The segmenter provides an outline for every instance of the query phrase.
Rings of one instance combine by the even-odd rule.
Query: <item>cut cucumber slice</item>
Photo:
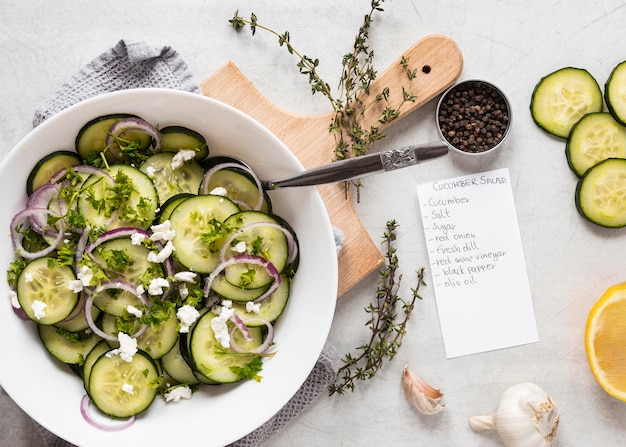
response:
[[[148,175],[152,180],[157,190],[160,204],[164,204],[167,200],[173,196],[184,193],[191,194],[197,194],[204,174],[204,171],[200,165],[193,160],[186,161],[179,167],[173,168],[172,164],[175,154],[174,152],[161,152],[151,156],[141,165],[140,170]]]
[[[129,227],[147,229],[154,221],[158,207],[158,198],[157,191],[151,179],[138,169],[128,165],[119,164],[111,166],[109,173],[113,180],[104,174],[92,174],[83,184],[77,204],[77,209],[84,217],[89,225],[94,229],[107,230],[123,227]]]
[[[256,183],[245,170],[232,167],[228,167],[212,173],[205,186],[208,193],[220,187],[226,190],[226,196],[239,205],[241,209],[255,209],[259,201],[259,194],[263,194],[263,200],[261,211],[267,213],[271,213],[272,209],[271,200],[265,191],[260,191]],[[241,164],[246,168],[251,169],[240,160],[229,157],[222,156],[210,157],[201,164],[207,171],[213,167],[223,163],[232,163]]]
[[[50,153],[39,160],[31,171],[27,179],[26,186],[27,193],[29,196],[39,187],[49,182],[52,176],[62,170],[70,166],[82,164],[82,161],[76,152],[61,150]]]
[[[197,320],[191,329],[189,340],[189,352],[193,362],[193,368],[208,379],[220,383],[233,383],[245,379],[234,370],[238,367],[244,367],[258,356],[251,354],[237,354],[222,346],[216,339],[210,322],[216,315],[212,312],[207,312]],[[235,331],[234,335],[238,345],[245,349],[252,349],[260,345],[263,337],[261,328],[255,327],[249,327],[251,341],[246,341],[240,331]]]
[[[117,238],[100,244],[92,253],[95,260],[106,268],[110,280],[122,280],[131,284],[136,287],[147,284],[153,279],[164,276],[162,265],[148,261],[149,249],[143,245],[134,245],[129,238]],[[94,305],[103,312],[116,316],[122,316],[129,305],[140,307],[141,303],[135,295],[127,291],[105,289],[97,293],[94,298]],[[110,259],[117,259],[122,258],[132,260],[119,266],[106,261]]]
[[[197,195],[198,194],[182,193],[171,197],[162,204],[159,210],[157,219],[159,223],[163,223],[168,220],[170,216],[173,211],[181,202],[190,197]]]
[[[86,123],[80,130],[77,135],[75,142],[76,151],[83,160],[88,160],[92,157],[94,153],[99,153],[105,151],[106,158],[110,161],[122,159],[119,147],[115,144],[108,148],[106,146],[106,140],[109,130],[114,123],[125,118],[138,118],[135,114],[117,113],[97,117]],[[141,132],[125,132],[124,138],[130,140],[139,142],[142,149],[149,147],[152,142],[151,136]]]
[[[88,353],[82,366],[82,376],[85,390],[88,391],[89,377],[90,377],[91,369],[100,356],[111,350],[111,348],[105,340],[100,340]]]
[[[608,158],[626,158],[626,128],[618,123],[611,114],[604,112],[595,112],[586,115],[574,125],[569,135],[566,147],[567,160],[572,170],[580,177],[591,167],[599,162]]]
[[[246,309],[246,303],[237,302],[233,302],[233,307],[235,310],[235,314],[239,316],[242,320],[252,319],[257,318],[267,320],[273,323],[280,317],[287,305],[290,294],[290,288],[291,280],[283,274],[281,283],[274,293],[262,300],[259,304],[259,312],[248,312]],[[260,320],[252,320],[247,325],[251,327],[256,326],[262,327],[266,325]]]
[[[278,225],[277,221],[269,215],[258,211],[243,211],[229,217],[224,224],[229,230],[228,236],[235,235],[229,247],[224,250],[224,260],[242,253],[252,254],[262,257],[274,265],[278,272],[282,272],[288,258],[289,250],[287,239],[282,230],[269,225],[262,225],[256,226],[250,224],[261,224],[265,223]],[[256,289],[270,284],[274,279],[263,266],[244,263],[238,263],[226,268],[224,274],[227,281],[238,287],[249,289]],[[241,249],[233,250],[233,248],[238,248],[241,244]]]
[[[587,171],[577,184],[575,199],[577,208],[581,215],[590,221],[600,226],[614,228],[626,226],[626,159],[608,159],[595,165]]]
[[[196,153],[195,160],[203,160],[209,156],[209,148],[205,139],[202,135],[195,131],[186,127],[178,125],[173,125],[162,128],[160,131],[162,135],[162,150],[167,151],[176,152],[182,150],[194,150]]]
[[[209,274],[219,261],[219,251],[211,241],[214,234],[217,241],[223,234],[222,230],[223,222],[231,215],[239,211],[238,206],[225,197],[212,195],[202,195],[188,198],[178,205],[170,216],[171,228],[176,232],[172,242],[176,249],[174,254],[178,261],[187,268],[201,274]]]
[[[44,346],[49,353],[61,362],[68,364],[82,365],[88,354],[101,339],[101,338],[91,331],[83,331],[75,333],[71,333],[61,330],[54,326],[38,325],[38,334]]]
[[[139,414],[149,407],[157,395],[160,375],[159,370],[153,359],[140,349],[133,357],[130,362],[123,360],[119,355],[107,353],[100,356],[91,368],[89,379],[88,393],[95,406],[106,415],[119,418],[125,418]]]
[[[531,110],[532,118],[538,126],[549,133],[562,138],[567,138],[573,125],[581,119],[585,114],[602,111],[603,103],[603,98],[601,90],[597,82],[588,71],[580,68],[566,67],[549,74],[541,79],[534,89],[531,100]]]
[[[24,269],[19,276],[16,290],[19,303],[23,310],[29,318],[42,325],[50,325],[58,323],[69,317],[79,301],[79,294],[69,289],[69,282],[77,279],[72,267],[58,265],[54,259],[43,257],[31,261]]]
[[[183,357],[180,348],[180,341],[174,345],[174,346],[168,353],[161,358],[161,363],[165,373],[180,384],[194,385],[200,383],[198,379],[189,365]]]
[[[619,123],[626,126],[626,60],[617,65],[612,71],[605,85],[604,95],[608,110]]]
[[[178,320],[173,306],[168,319],[160,322],[159,324],[153,326],[149,325],[143,334],[137,338],[137,347],[150,355],[153,359],[158,360],[171,350],[178,340]],[[119,331],[117,324],[117,317],[106,313],[102,318],[101,325],[104,332],[111,335],[116,335]],[[117,347],[117,343],[111,342],[112,346]]]

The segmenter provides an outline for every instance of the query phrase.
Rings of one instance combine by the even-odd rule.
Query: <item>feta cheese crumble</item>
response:
[[[155,263],[163,263],[166,259],[170,257],[175,250],[175,248],[172,242],[168,241],[166,245],[157,253],[151,251],[148,255],[148,261]]]
[[[222,306],[217,306],[215,311],[219,314],[211,320],[211,327],[214,333],[216,340],[225,348],[230,348],[230,338],[229,329],[227,323],[229,319],[233,316],[234,312],[231,301],[227,300],[222,302]]]
[[[177,317],[180,323],[179,333],[188,333],[191,325],[196,321],[200,314],[197,309],[192,306],[188,305],[182,305],[177,311]]]
[[[231,246],[231,251],[238,253],[245,253],[247,248],[246,242],[244,241],[239,241],[237,244],[232,247]]]
[[[151,166],[148,166],[146,169],[146,173],[149,178],[154,178],[155,173],[156,171],[155,167]]]
[[[246,311],[250,313],[260,313],[260,303],[256,303],[252,301],[248,301],[246,304]]]
[[[218,186],[209,192],[209,194],[214,195],[225,196],[227,195],[227,191],[224,187]]]
[[[82,266],[80,270],[77,274],[77,280],[68,281],[68,289],[76,293],[80,293],[83,289],[85,287],[92,285],[92,280],[94,275],[92,269],[87,266]]]
[[[9,291],[9,298],[10,296],[12,306],[16,309],[21,309],[21,306],[18,299],[17,294],[15,291]]]
[[[121,359],[127,362],[131,362],[133,357],[138,350],[137,345],[137,340],[122,332],[118,332],[118,340],[121,346],[117,349],[110,350],[106,355],[110,357],[114,355],[119,355]]]
[[[47,304],[39,300],[34,300],[32,303],[31,307],[33,312],[36,319],[40,320],[46,317],[45,309],[47,306]]]
[[[195,272],[187,271],[183,271],[175,273],[174,278],[178,281],[190,283],[194,283],[197,275]]]
[[[139,232],[136,232],[131,235],[131,241],[132,245],[137,245],[137,246],[142,244],[146,237],[147,236],[143,233]]]
[[[125,382],[122,386],[122,391],[126,392],[128,394],[133,395],[134,393],[134,386],[126,383]]]
[[[183,166],[184,162],[191,160],[195,157],[195,151],[189,149],[185,150],[181,150],[176,153],[172,159],[171,166],[172,169],[175,170]]]
[[[192,396],[192,389],[188,386],[177,386],[164,394],[164,399],[165,397],[166,402],[176,402],[182,399],[190,399]]]
[[[169,220],[167,220],[160,224],[151,226],[152,234],[150,237],[150,240],[155,241],[169,241],[173,239],[175,235],[175,230],[171,230],[171,224]]]
[[[151,295],[159,295],[164,293],[163,289],[165,288],[169,288],[169,282],[164,278],[159,277],[159,278],[152,279],[149,285],[148,289],[148,293]]]
[[[136,317],[136,318],[140,318],[143,314],[141,310],[132,305],[128,305],[126,310],[127,310],[128,313]]]
[[[33,281],[33,278],[31,273],[27,272],[24,273],[25,282],[29,283]]]
[[[73,292],[76,293],[80,293],[83,289],[83,285],[81,280],[77,279],[78,280],[74,280],[68,281],[68,289]]]

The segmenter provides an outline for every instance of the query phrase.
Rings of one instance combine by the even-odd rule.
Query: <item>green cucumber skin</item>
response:
[[[611,83],[617,76],[622,70],[626,70],[626,61],[623,61],[614,68],[611,72],[605,84],[604,93],[604,97],[607,108],[610,114],[622,125],[626,126],[626,110],[617,110],[611,97]]]

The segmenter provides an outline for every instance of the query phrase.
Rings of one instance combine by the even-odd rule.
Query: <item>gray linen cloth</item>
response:
[[[197,93],[201,91],[187,65],[175,50],[170,47],[155,48],[144,42],[121,40],[116,45],[93,60],[67,81],[47,100],[35,112],[33,123],[35,127],[56,113],[78,102],[103,93],[127,89],[152,87],[178,89]],[[327,343],[312,371],[303,385],[285,406],[267,422],[246,436],[230,445],[237,447],[260,446],[266,442],[292,419],[300,413],[335,381],[339,364],[339,357],[331,344]],[[47,447],[71,447],[72,445],[59,438],[36,423],[34,423]],[[335,242],[338,254],[344,242],[342,231],[334,227]]]

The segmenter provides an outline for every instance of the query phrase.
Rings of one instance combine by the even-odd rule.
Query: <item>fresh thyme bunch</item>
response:
[[[249,20],[242,18],[237,11],[229,22],[237,31],[248,26],[254,36],[258,28],[277,36],[279,45],[285,47],[289,53],[298,57],[297,66],[301,74],[308,76],[312,94],[321,93],[330,101],[334,111],[329,129],[335,140],[335,156],[337,160],[366,154],[374,142],[385,137],[380,128],[374,124],[365,129],[362,123],[366,111],[376,105],[385,104],[377,119],[378,124],[387,124],[399,117],[401,106],[408,102],[415,102],[417,96],[403,88],[400,104],[389,104],[390,90],[387,86],[380,91],[373,93],[370,88],[377,75],[373,65],[374,52],[368,46],[369,31],[376,11],[383,11],[381,5],[386,0],[371,0],[370,11],[365,16],[354,42],[352,51],[343,57],[338,97],[334,96],[331,88],[320,76],[317,70],[319,59],[309,57],[301,53],[291,44],[289,32],[280,33],[259,23],[256,15],[252,13]],[[376,294],[376,302],[365,309],[370,316],[367,326],[372,330],[368,344],[356,348],[362,352],[356,357],[348,354],[342,359],[344,364],[339,370],[336,382],[329,387],[329,395],[342,394],[347,390],[353,391],[357,380],[371,379],[383,365],[385,359],[391,360],[397,353],[406,332],[406,326],[416,300],[421,298],[418,293],[419,287],[423,284],[424,268],[417,272],[418,285],[412,292],[412,300],[404,300],[397,295],[402,275],[397,277],[398,261],[395,246],[397,223],[392,220],[387,222],[384,238],[386,246],[386,267],[379,272],[381,276]],[[408,57],[402,57],[400,63],[410,82],[417,76],[417,69],[411,69]],[[359,197],[360,181],[356,180],[357,202]],[[400,308],[402,312],[402,317],[397,316]]]
[[[361,353],[357,356],[348,353],[342,360],[344,364],[338,371],[337,381],[329,386],[329,394],[342,394],[347,390],[354,391],[356,381],[363,381],[373,378],[383,365],[385,359],[392,360],[397,353],[405,335],[408,321],[417,299],[422,299],[419,293],[419,288],[424,282],[424,268],[420,268],[417,272],[417,285],[415,289],[411,289],[412,295],[411,300],[403,300],[397,293],[401,283],[402,275],[397,276],[398,264],[398,259],[395,246],[397,224],[393,219],[387,222],[383,243],[386,248],[386,266],[380,273],[375,302],[368,305],[364,310],[371,316],[365,325],[370,328],[371,334],[368,343],[357,348]]]
[[[288,52],[298,57],[297,66],[301,74],[308,76],[309,83],[313,94],[321,93],[329,100],[333,108],[333,116],[328,130],[335,138],[335,158],[339,159],[366,154],[374,142],[385,136],[375,124],[366,129],[361,123],[365,113],[370,107],[383,101],[386,105],[378,117],[378,124],[387,124],[397,118],[403,103],[416,101],[416,96],[408,91],[404,90],[400,104],[394,105],[388,103],[390,90],[387,86],[378,92],[371,92],[370,87],[377,75],[373,65],[374,52],[368,45],[369,32],[375,11],[383,11],[381,5],[386,0],[371,0],[369,13],[365,15],[353,45],[352,52],[345,54],[342,61],[342,72],[339,83],[339,95],[335,97],[331,88],[320,76],[317,70],[319,59],[310,57],[298,51],[291,43],[289,30],[281,33],[259,23],[256,15],[252,13],[249,20],[242,18],[237,11],[229,22],[237,30],[250,26],[253,36],[259,28],[277,36],[280,47],[285,46]],[[417,71],[409,67],[409,58],[402,57],[401,63],[409,80],[415,79]]]

